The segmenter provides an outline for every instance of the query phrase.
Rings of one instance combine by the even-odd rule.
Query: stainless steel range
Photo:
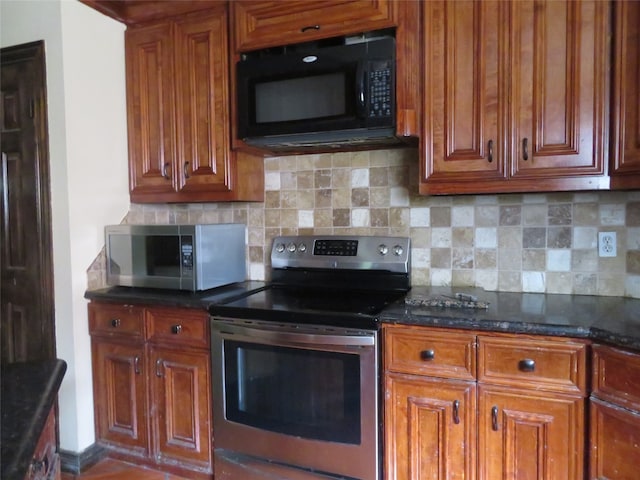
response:
[[[271,255],[271,282],[264,288],[228,304],[212,306],[212,357],[215,463],[215,479],[251,480],[282,479],[300,480],[331,479],[379,480],[381,476],[378,315],[385,306],[403,297],[410,287],[410,243],[408,238],[369,236],[292,236],[274,238]]]

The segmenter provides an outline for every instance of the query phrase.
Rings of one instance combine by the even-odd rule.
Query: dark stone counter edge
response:
[[[1,479],[23,479],[27,473],[36,447],[56,398],[67,367],[66,361],[58,359],[46,361],[10,364],[2,369],[2,458]],[[32,391],[32,385],[27,380],[35,380],[40,391]],[[12,393],[9,393],[8,386],[12,385]],[[14,381],[21,380],[18,387]],[[5,414],[11,415],[5,419]],[[21,378],[26,375],[28,379]]]
[[[476,312],[466,313],[464,309],[446,309],[409,307],[401,301],[391,305],[380,314],[380,322],[495,332],[582,338],[640,352],[640,327],[631,333],[627,332],[625,320],[621,322],[622,328],[614,328],[605,324],[599,325],[596,320],[562,324],[557,324],[543,318],[539,321],[529,321],[512,318],[493,312],[489,312],[480,316]],[[207,308],[212,305],[223,305],[265,288],[267,283],[256,281],[247,281],[220,287],[204,292],[193,292],[169,291],[123,287],[113,287],[85,292],[85,298],[98,301],[147,305],[158,305],[188,308]],[[497,294],[508,297],[531,294]],[[568,295],[551,295],[551,297],[571,297]],[[601,297],[609,302],[613,297]],[[476,290],[472,293],[477,293],[482,290]]]
[[[636,351],[640,353],[640,338],[613,332],[597,327],[545,324],[507,320],[475,320],[435,315],[422,315],[418,316],[404,315],[393,315],[384,313],[380,318],[382,324],[394,324],[472,330],[480,332],[495,332],[562,337],[588,339],[596,343],[601,343]]]

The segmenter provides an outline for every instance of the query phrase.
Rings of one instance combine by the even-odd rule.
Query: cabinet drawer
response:
[[[144,328],[143,309],[138,307],[123,305],[115,305],[90,303],[88,307],[89,311],[89,327],[91,335],[96,335],[123,336],[144,339]]]
[[[436,377],[473,380],[476,374],[476,360],[475,335],[430,328],[398,326],[385,326],[384,346],[385,350],[384,355],[387,370],[403,373],[427,375]]]
[[[553,391],[586,394],[586,342],[564,339],[554,339],[535,337],[498,337],[478,336],[479,355],[478,366],[478,378],[480,382],[526,388],[545,389]]]
[[[593,349],[593,371],[592,388],[594,395],[611,402],[634,410],[640,411],[640,375],[640,354],[628,352],[607,346],[595,345]]]
[[[150,341],[167,345],[184,345],[194,347],[201,347],[205,348],[209,346],[209,317],[207,313],[199,310],[171,309],[166,309],[148,309],[146,315],[148,332]]]

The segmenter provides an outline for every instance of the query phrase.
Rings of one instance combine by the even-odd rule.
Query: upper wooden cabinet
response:
[[[613,85],[611,139],[611,151],[612,159],[611,188],[640,188],[640,2],[628,1],[619,1],[614,4],[615,15],[614,20],[614,44],[613,67],[614,78]]]
[[[233,154],[230,150],[229,116],[229,76],[227,35],[227,6],[222,2],[203,12],[128,28],[126,33],[127,101],[129,140],[130,190],[132,202],[197,202],[235,200],[262,200],[264,195],[262,158]]]
[[[263,48],[297,43],[389,27],[394,25],[392,0],[344,0],[340,1],[312,0],[303,1],[295,0],[268,1],[258,0],[240,0],[231,2],[233,24],[235,28],[234,37],[234,46],[236,51],[245,51]]]
[[[515,2],[432,1],[423,3],[424,64],[422,157],[420,191],[424,194],[440,194],[571,190],[608,188],[606,136],[608,89],[608,33],[610,4],[606,2],[523,1]]]

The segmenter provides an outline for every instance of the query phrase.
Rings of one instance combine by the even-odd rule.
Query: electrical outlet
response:
[[[615,257],[617,254],[616,236],[616,232],[599,232],[598,242],[599,256],[602,257]]]

